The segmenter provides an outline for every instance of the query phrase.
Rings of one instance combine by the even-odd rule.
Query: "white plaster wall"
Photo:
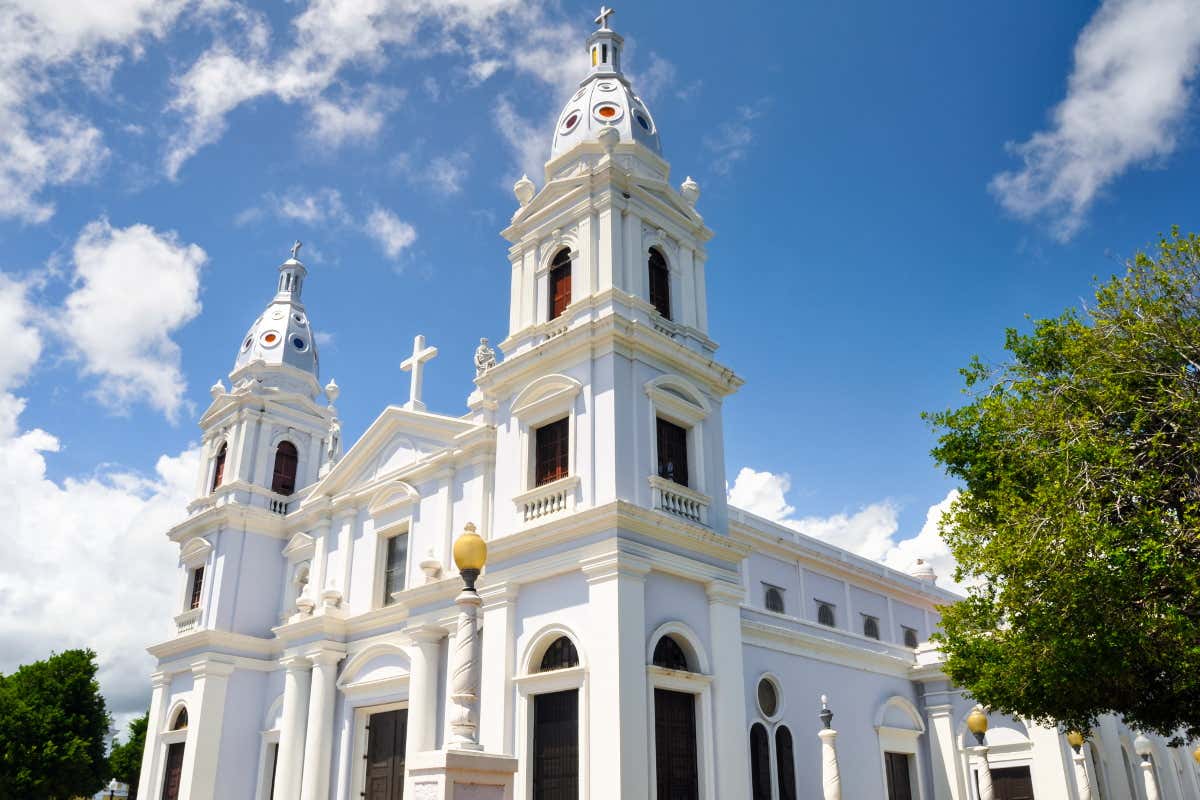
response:
[[[803,612],[795,615],[813,621],[817,621],[817,600],[835,605],[835,617],[836,627],[849,630],[848,623],[850,609],[846,607],[845,585],[843,581],[805,569],[804,574],[805,600]]]
[[[238,670],[229,676],[221,726],[216,782],[221,797],[233,798],[238,797],[253,798],[258,771],[263,717],[262,702],[267,684],[266,673],[243,670]]]

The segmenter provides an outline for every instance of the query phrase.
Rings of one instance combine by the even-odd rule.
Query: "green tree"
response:
[[[109,719],[96,677],[95,653],[90,650],[68,650],[44,660],[19,667],[12,675],[0,676],[0,798],[16,800],[35,797],[62,799],[90,795],[101,789],[107,778],[108,766],[105,753]]]
[[[1102,713],[1116,713],[1137,727],[1169,735],[1182,728],[1192,737],[1200,732],[1200,238],[1175,231],[1160,240],[1156,254],[1138,253],[1122,273],[1096,285],[1094,303],[1033,323],[1031,332],[1007,331],[1005,363],[990,367],[976,357],[963,371],[969,401],[960,408],[927,415],[939,439],[933,457],[965,488],[942,522],[942,533],[958,563],[958,578],[973,586],[967,599],[944,609],[942,642],[948,675],[983,703],[1001,711],[1086,731]]]
[[[129,800],[136,800],[138,782],[148,723],[148,712],[129,722],[128,734],[125,742],[114,746],[109,756],[109,763],[112,777],[130,787]]]

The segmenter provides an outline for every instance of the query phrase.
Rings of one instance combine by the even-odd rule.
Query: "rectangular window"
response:
[[[571,262],[557,266],[550,271],[549,276],[550,310],[549,319],[554,319],[562,315],[567,307],[571,303],[572,287]]]
[[[540,486],[568,476],[569,434],[569,422],[567,417],[537,429],[535,435],[535,486]]]
[[[918,647],[918,633],[916,629],[905,626],[902,626],[903,640],[906,647],[913,648]]]
[[[687,430],[660,418],[657,421],[657,451],[659,476],[684,486],[689,486],[687,439]]]
[[[778,613],[785,613],[785,607],[783,589],[768,584],[764,584],[765,597],[764,598],[764,605],[767,610]]]
[[[405,587],[408,538],[407,534],[399,534],[385,540],[386,556],[384,571],[382,605],[388,605],[394,602],[393,593],[402,591]]]
[[[198,566],[193,570],[192,575],[190,602],[189,609],[195,609],[200,607],[203,584],[204,566]]]
[[[836,627],[835,608],[833,604],[817,600],[817,620],[819,624],[825,625],[831,627]]]
[[[885,752],[886,779],[888,800],[913,800],[913,794],[909,768],[909,758],[908,754],[890,752]]]
[[[879,618],[863,614],[863,635],[876,640],[880,639]]]

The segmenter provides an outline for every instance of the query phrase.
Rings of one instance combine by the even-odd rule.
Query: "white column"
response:
[[[925,684],[924,695],[931,762],[934,800],[963,800],[962,783],[960,779],[960,764],[956,751],[952,704],[948,701],[951,696],[950,688],[938,688]]]
[[[412,754],[436,749],[437,685],[440,668],[440,642],[446,635],[446,631],[440,627],[430,626],[413,630],[410,634],[413,644],[409,649],[411,668],[409,682],[409,704],[407,729],[406,752]]]
[[[589,771],[590,797],[594,800],[617,797],[627,800],[644,800],[648,797],[651,778],[648,733],[649,716],[646,676],[645,605],[644,578],[650,567],[642,560],[614,553],[590,559],[581,565],[589,585],[588,602],[593,641],[589,642],[588,739],[592,767]]]
[[[153,798],[158,781],[158,765],[160,751],[159,734],[164,726],[165,700],[170,678],[164,672],[156,672],[151,676],[152,694],[148,717],[148,722],[138,786],[138,796],[144,798]]]
[[[822,763],[822,776],[823,796],[824,800],[841,800],[840,781],[840,776],[835,744],[837,735],[836,729],[826,728],[819,731],[818,735],[821,741]]]
[[[217,796],[216,777],[228,680],[235,667],[230,663],[207,661],[193,666],[193,687],[190,695],[188,727],[179,796],[180,800],[211,800]]]
[[[1146,800],[1159,800],[1160,796],[1154,773],[1154,766],[1152,762],[1149,758],[1143,757],[1140,765],[1142,772],[1146,796]]]
[[[515,604],[517,593],[517,586],[505,583],[484,587],[481,593],[483,601],[482,612],[483,616],[482,673],[481,692],[488,702],[482,705],[480,720],[480,741],[487,752],[513,754],[513,719],[514,707],[512,681],[515,664]]]
[[[977,746],[969,748],[977,757],[979,800],[994,800],[994,796],[989,764],[987,759],[987,755],[989,750],[988,746]]]
[[[712,647],[712,688],[714,719],[714,744],[716,775],[716,798],[743,796],[750,783],[750,768],[746,732],[745,686],[741,630],[740,603],[744,590],[740,584],[721,581],[707,583]]]
[[[329,793],[329,785],[332,755],[332,739],[334,706],[336,697],[336,682],[337,664],[345,654],[328,648],[310,655],[312,666],[310,700],[308,705],[307,726],[304,748],[301,793],[302,800],[327,800]]]
[[[479,717],[480,667],[478,627],[477,615],[481,600],[476,592],[464,589],[456,598],[459,611],[451,659],[452,667],[449,683],[450,701],[448,749],[480,750],[479,737]]]
[[[1090,777],[1087,768],[1085,752],[1081,746],[1078,750],[1074,750],[1072,754],[1072,758],[1074,765],[1074,770],[1078,792],[1078,800],[1092,800],[1092,793]]]
[[[297,800],[300,795],[300,781],[304,749],[311,676],[311,662],[306,658],[294,656],[281,661],[286,670],[278,759],[276,786],[273,800]]]

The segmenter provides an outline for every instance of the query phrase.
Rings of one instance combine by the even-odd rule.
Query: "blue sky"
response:
[[[117,578],[137,583],[154,626],[165,613],[155,599],[174,591],[173,553],[155,537],[180,514],[191,487],[196,424],[213,382],[228,375],[242,334],[272,294],[276,267],[297,237],[310,273],[304,296],[321,342],[322,379],[337,378],[346,439],[353,442],[385,404],[407,399],[407,377],[397,367],[419,332],[442,351],[426,372],[426,402],[436,412],[463,413],[477,337],[503,338],[507,326],[508,266],[499,232],[515,207],[511,182],[525,171],[540,185],[554,117],[585,68],[582,43],[597,9],[574,2],[320,0],[252,6],[232,2],[83,4],[0,0],[0,14],[18,22],[0,35],[0,300],[0,392],[0,506],[23,513],[15,535],[32,540],[0,573],[0,649],[21,661],[87,638],[84,622],[48,624],[47,608],[71,608],[78,596],[16,576],[113,564]],[[753,0],[737,4],[645,2],[618,6],[611,25],[627,37],[626,68],[655,116],[676,183],[691,174],[704,191],[697,207],[716,233],[708,257],[710,324],[721,358],[748,382],[725,406],[727,468],[739,503],[879,558],[920,532],[910,556],[933,541],[926,515],[954,488],[927,456],[933,440],[919,413],[960,402],[958,370],[972,354],[999,357],[1004,328],[1081,301],[1094,275],[1106,275],[1174,223],[1193,230],[1200,162],[1195,131],[1200,28],[1195,0],[1075,2],[782,3]],[[137,683],[116,685],[117,666],[142,669],[141,655],[105,656],[109,683],[123,710],[142,702]],[[99,642],[136,651],[156,637],[131,624]]]

